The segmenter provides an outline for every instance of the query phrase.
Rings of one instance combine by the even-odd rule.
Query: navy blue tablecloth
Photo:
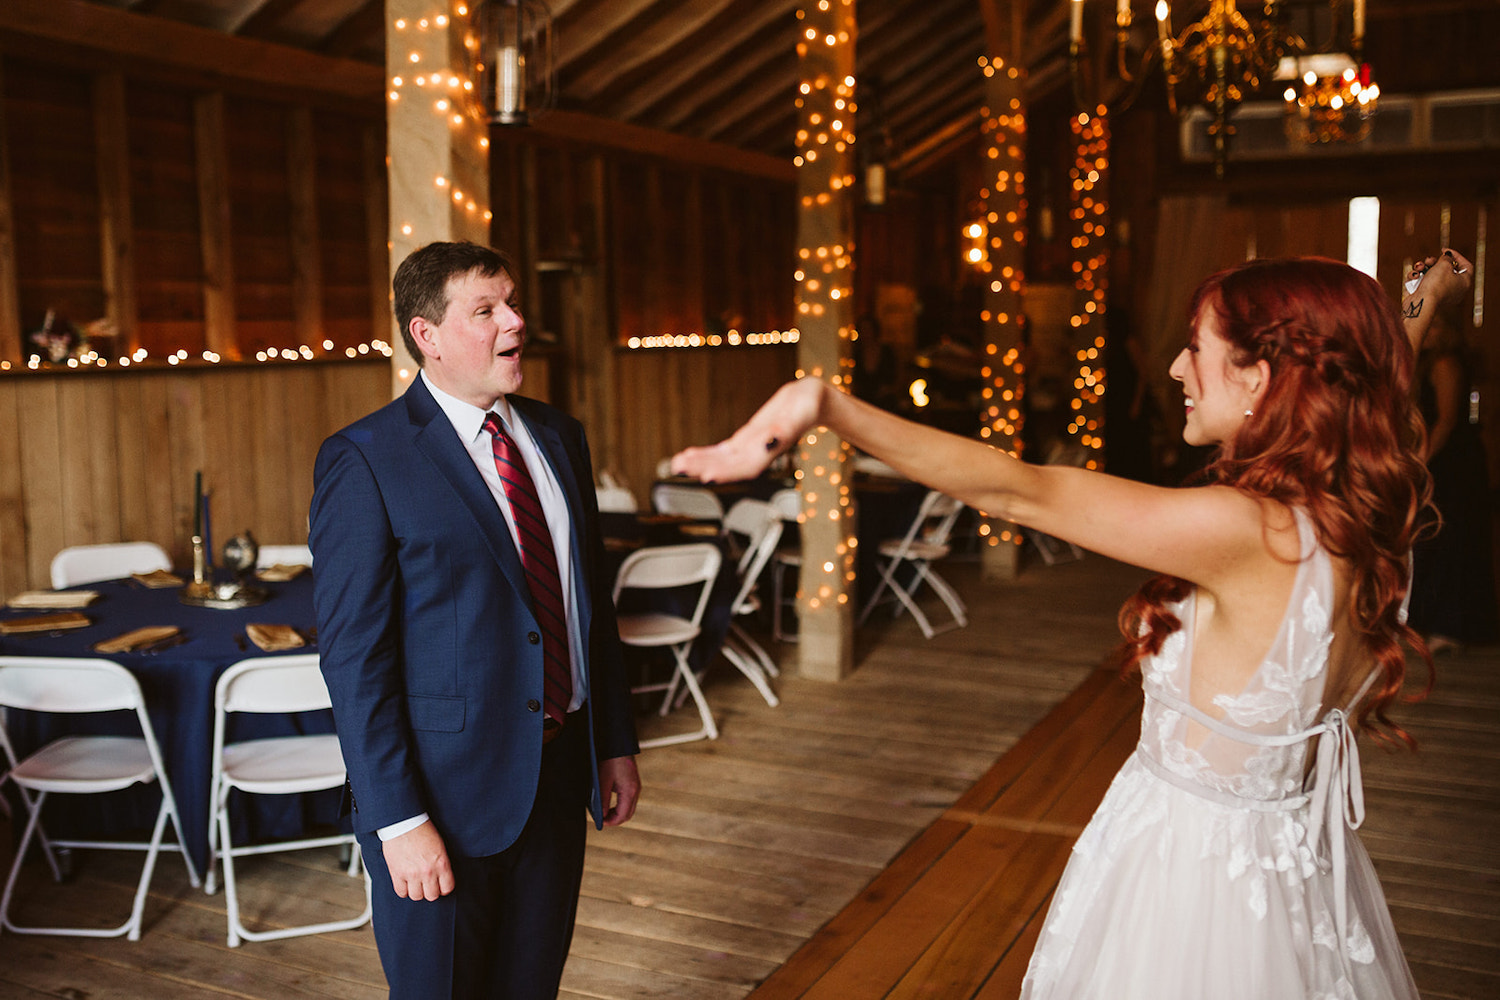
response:
[[[155,653],[127,653],[102,656],[128,668],[140,683],[178,805],[187,845],[201,872],[206,864],[215,684],[224,670],[240,660],[269,655],[243,638],[247,623],[286,625],[306,631],[314,627],[311,573],[285,583],[258,583],[272,595],[262,605],[230,611],[182,605],[176,589],[147,589],[128,581],[109,581],[88,585],[102,596],[83,611],[94,624],[67,632],[0,637],[0,654],[51,657],[101,657],[91,646],[141,626],[178,625],[187,641]],[[102,796],[52,796],[43,820],[49,834],[62,837],[114,836],[151,827],[157,807],[156,793],[138,788]],[[236,842],[294,836],[315,824],[338,822],[338,791],[302,796],[256,796],[251,809],[235,804]],[[69,734],[132,734],[138,731],[131,714],[68,716],[12,711],[7,726],[18,752],[22,755],[59,736]],[[333,731],[332,714],[326,711],[288,716],[232,716],[228,740]],[[0,619],[36,615],[35,611],[2,610]],[[316,652],[315,646],[289,652]]]

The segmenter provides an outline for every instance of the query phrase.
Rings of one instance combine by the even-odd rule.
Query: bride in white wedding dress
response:
[[[1341,263],[1314,258],[1251,262],[1213,276],[1194,295],[1190,341],[1170,369],[1186,395],[1185,441],[1219,446],[1201,486],[1165,489],[1070,467],[1029,465],[977,441],[915,425],[809,377],[785,386],[728,440],[678,454],[673,469],[711,481],[748,479],[812,428],[823,426],[907,475],[984,511],[1158,573],[1122,611],[1125,664],[1140,669],[1146,697],[1140,741],[1077,843],[1053,900],[1023,987],[1023,1000],[1293,1000],[1414,1000],[1417,996],[1371,862],[1354,833],[1364,813],[1354,731],[1406,739],[1383,715],[1403,685],[1405,645],[1427,654],[1404,620],[1408,551],[1428,494],[1420,420],[1410,390],[1414,352],[1424,334],[1423,305],[1467,291],[1467,261],[1447,254],[1406,300],[1406,329],[1376,282]]]

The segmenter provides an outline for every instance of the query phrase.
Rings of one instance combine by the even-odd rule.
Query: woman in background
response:
[[[1403,686],[1406,645],[1426,652],[1402,615],[1409,551],[1428,492],[1421,422],[1410,393],[1414,348],[1375,281],[1334,260],[1255,261],[1213,276],[1194,295],[1189,343],[1170,368],[1186,394],[1186,442],[1219,446],[1202,486],[1168,489],[1070,467],[1027,465],[983,443],[912,424],[811,379],[788,384],[727,441],[678,454],[675,469],[711,481],[749,478],[813,427],[824,426],[911,477],[1000,519],[1016,522],[1158,573],[1121,611],[1126,665],[1140,669],[1146,696],[1140,742],[1079,839],[1055,894],[1023,988],[1023,998],[1217,1000],[1311,997],[1414,1000],[1417,996],[1373,868],[1353,830],[1362,819],[1354,728],[1406,740],[1384,713]],[[1451,273],[1427,288],[1434,296],[1453,282]]]

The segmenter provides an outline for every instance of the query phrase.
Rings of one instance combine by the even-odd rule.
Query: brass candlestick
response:
[[[206,554],[204,541],[201,535],[195,534],[191,538],[193,557],[193,580],[184,590],[185,596],[196,597],[205,597],[212,593],[212,589],[206,577]]]

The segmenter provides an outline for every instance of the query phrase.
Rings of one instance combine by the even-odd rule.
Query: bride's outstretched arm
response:
[[[838,391],[818,379],[806,378],[784,385],[733,436],[715,445],[688,449],[675,456],[672,470],[708,481],[742,480],[757,475],[780,453],[796,445],[807,431],[823,425],[861,450],[877,457],[903,474],[988,513],[1009,518],[1008,500],[1026,492],[1027,484],[1036,480],[1037,469],[981,442],[920,425]]]
[[[1111,557],[1210,586],[1237,572],[1247,557],[1257,558],[1266,552],[1260,502],[1227,487],[1172,489],[1137,483],[1073,467],[1030,465],[984,443],[915,423],[847,395],[819,380],[806,378],[783,386],[734,435],[715,445],[685,449],[673,458],[673,471],[709,481],[739,481],[759,475],[776,455],[795,446],[810,429],[824,427],[908,477],[947,494],[991,516],[1037,528]]]

